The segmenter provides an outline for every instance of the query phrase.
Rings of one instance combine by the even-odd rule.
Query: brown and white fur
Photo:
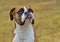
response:
[[[37,42],[37,39],[33,29],[32,24],[34,24],[34,16],[33,11],[31,7],[32,6],[17,6],[19,7],[12,8],[10,11],[10,20],[12,21],[13,20],[15,24],[15,28],[14,33],[15,34],[13,39],[12,42]]]

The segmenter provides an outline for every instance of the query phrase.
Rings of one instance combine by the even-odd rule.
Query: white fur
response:
[[[24,7],[24,12],[27,12],[27,10],[25,6]]]
[[[21,20],[23,23],[26,17],[23,12],[23,15],[21,16],[22,18]]]
[[[25,20],[26,16],[24,15],[25,11],[26,13],[27,11],[26,7],[24,7],[24,12],[22,16],[20,17],[22,17],[21,21],[23,22]]]
[[[26,25],[25,23],[25,26],[20,26],[20,25],[16,23],[16,28],[14,32],[15,34],[15,36],[12,42],[34,42],[34,33],[33,28],[31,24],[27,25],[29,24]]]
[[[31,14],[33,19],[34,19],[34,15],[31,11],[30,14]]]

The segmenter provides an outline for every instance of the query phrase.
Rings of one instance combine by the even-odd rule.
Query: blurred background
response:
[[[36,34],[39,41],[40,42],[60,42],[60,0],[0,0],[0,42],[11,42],[12,35],[14,30],[14,23],[10,21],[9,17],[9,13],[12,7],[13,7],[20,5],[31,5],[31,6],[34,11],[35,19],[35,24],[33,26]]]

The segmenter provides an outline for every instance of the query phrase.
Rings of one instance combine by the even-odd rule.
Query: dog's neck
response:
[[[21,29],[26,28],[28,28],[33,25],[29,24],[25,24],[22,26],[16,23],[16,28],[23,28]]]

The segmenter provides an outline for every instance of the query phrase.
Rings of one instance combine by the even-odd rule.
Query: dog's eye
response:
[[[33,14],[33,11],[30,7],[28,11],[28,12],[32,12]]]
[[[22,8],[18,10],[20,11],[16,12],[21,15],[22,14],[24,13],[24,9]]]

